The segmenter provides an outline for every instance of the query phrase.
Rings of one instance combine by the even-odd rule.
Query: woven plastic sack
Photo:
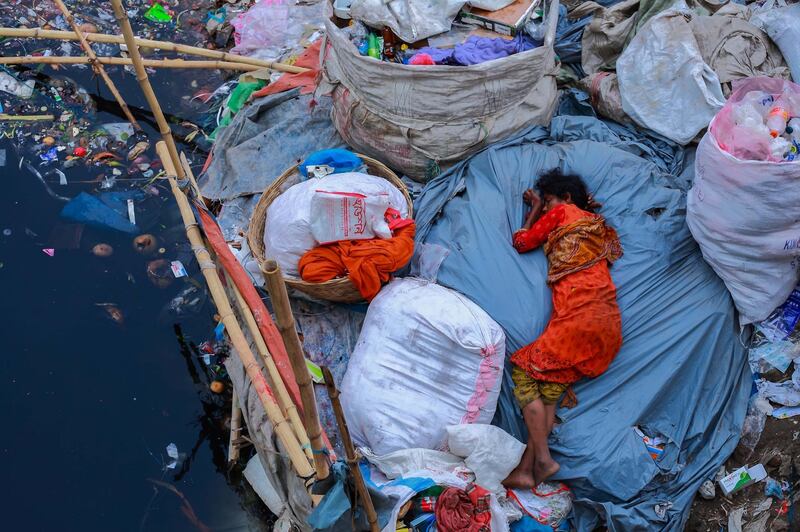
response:
[[[347,35],[326,17],[326,32],[330,46],[324,51],[322,91],[333,95],[332,120],[338,132],[354,150],[379,160],[414,179],[424,181],[437,174],[440,166],[460,160],[495,142],[533,125],[549,123],[556,104],[556,60],[552,45],[555,36],[558,8],[558,0],[551,0],[546,38],[543,46],[504,58],[470,66],[418,66],[380,61],[360,54]]]
[[[746,324],[765,320],[776,307],[784,302],[798,283],[798,257],[800,253],[800,227],[797,221],[797,206],[800,201],[798,178],[800,174],[800,160],[789,162],[773,162],[740,159],[727,152],[722,141],[733,105],[751,91],[762,91],[775,95],[787,92],[800,96],[800,85],[774,78],[759,77],[746,80],[738,84],[723,110],[713,119],[696,152],[694,184],[687,197],[687,223],[706,260],[725,283],[740,314],[741,323]]]
[[[800,4],[796,4],[781,8],[760,10],[751,18],[751,22],[764,30],[779,48],[790,68],[794,81],[800,83],[800,34]]]
[[[393,281],[380,291],[369,307],[358,342],[351,356],[342,384],[342,404],[354,441],[380,455],[404,449],[419,448],[443,450],[447,447],[447,426],[469,423],[489,424],[494,414],[501,383],[505,353],[505,336],[501,327],[476,305],[461,294],[433,283],[415,278],[405,278]]]
[[[698,44],[687,19],[691,16],[684,2],[679,2],[676,6],[663,12],[649,20],[636,35],[618,59],[616,64],[623,109],[637,124],[654,131],[680,144],[688,144],[703,130],[725,102],[717,75],[703,60]]]

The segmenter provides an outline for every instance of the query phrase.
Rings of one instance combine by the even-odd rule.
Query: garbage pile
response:
[[[300,327],[309,331],[307,355],[313,363],[332,365],[354,441],[365,459],[360,463],[383,530],[480,530],[595,529],[678,529],[684,525],[696,493],[716,501],[763,481],[788,509],[793,503],[782,474],[750,464],[723,467],[738,445],[754,450],[768,414],[781,419],[798,414],[797,285],[797,156],[800,122],[791,38],[796,6],[767,3],[649,2],[477,2],[405,3],[324,1],[325,44],[320,46],[313,86],[282,76],[257,89],[222,128],[201,184],[205,195],[221,202],[220,222],[236,239],[238,259],[258,284],[267,260],[276,259],[297,302]],[[526,490],[501,484],[520,462],[529,435],[516,400],[508,357],[537,339],[555,316],[544,254],[518,254],[510,242],[527,216],[522,198],[540,176],[554,169],[582,177],[604,220],[616,229],[625,255],[610,269],[623,322],[623,346],[605,374],[572,383],[578,406],[560,409],[547,446],[560,467],[551,480]],[[366,516],[350,510],[349,473],[343,466],[322,503],[307,515],[315,530],[337,530]],[[254,9],[292,20],[294,4],[263,0]],[[474,430],[473,446],[461,448],[456,437]],[[736,330],[753,333],[745,350]],[[768,505],[755,516],[774,522]],[[323,326],[313,312],[330,313]]]

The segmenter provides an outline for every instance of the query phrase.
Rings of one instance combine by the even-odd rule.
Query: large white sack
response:
[[[682,0],[673,7],[655,16],[640,29],[617,61],[616,65],[623,110],[638,124],[654,131],[680,144],[687,144],[705,128],[725,102],[719,79],[714,71],[703,61],[700,50],[687,18],[692,15]]]
[[[749,21],[764,30],[779,48],[791,71],[793,80],[800,84],[800,3],[782,8],[767,8],[766,3],[763,10],[758,10]]]
[[[505,489],[502,485],[502,481],[510,474],[519,463],[524,452],[525,445],[502,429],[493,425],[483,424],[468,424],[447,427],[449,451],[453,454],[463,458],[466,465],[475,475],[477,484],[494,493],[505,494]]]
[[[687,199],[687,223],[706,260],[725,283],[739,312],[741,324],[763,321],[779,305],[783,303],[798,283],[798,265],[800,230],[798,219],[800,200],[800,161],[787,162],[750,161],[737,158],[721,149],[712,132],[715,128],[716,117],[700,142],[696,153],[694,182]],[[762,89],[777,94],[784,83],[791,84],[782,80],[764,77],[751,79],[738,84],[728,103],[736,101],[749,91]]]
[[[312,233],[311,220],[311,204],[315,191],[320,190],[332,192],[350,192],[373,196],[389,194],[389,206],[401,212],[403,217],[408,217],[408,204],[402,192],[390,182],[382,178],[356,172],[329,174],[321,178],[310,178],[292,186],[282,193],[272,202],[267,211],[264,238],[266,259],[275,259],[285,274],[298,277],[298,263],[303,254],[318,245]]]
[[[468,423],[489,423],[493,417],[500,388],[505,354],[505,336],[501,327],[476,305],[461,294],[428,281],[414,278],[394,280],[381,290],[370,306],[342,383],[342,403],[353,438],[358,445],[368,447],[380,455],[408,448],[447,449],[447,426]]]

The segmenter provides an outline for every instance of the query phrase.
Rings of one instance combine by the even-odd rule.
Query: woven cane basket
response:
[[[301,175],[296,164],[285,171],[265,189],[254,210],[247,233],[248,244],[261,270],[265,272],[267,260],[263,238],[266,226],[266,217],[269,206],[281,194],[290,187],[300,181]],[[345,303],[353,303],[364,302],[363,298],[355,286],[347,276],[320,283],[310,283],[298,278],[284,274],[284,280],[288,287],[297,289],[315,298],[329,301]],[[369,174],[386,179],[399,189],[405,197],[408,205],[408,215],[412,218],[413,210],[411,198],[405,185],[389,168],[379,161],[363,155],[357,154],[365,164]]]

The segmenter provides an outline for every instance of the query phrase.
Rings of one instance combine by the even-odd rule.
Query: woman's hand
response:
[[[523,202],[535,208],[536,206],[541,205],[542,200],[536,191],[532,189],[527,189],[523,194]]]
[[[590,195],[589,193],[587,200],[588,207],[592,210],[599,210],[602,206],[602,204],[596,201],[591,193]]]

